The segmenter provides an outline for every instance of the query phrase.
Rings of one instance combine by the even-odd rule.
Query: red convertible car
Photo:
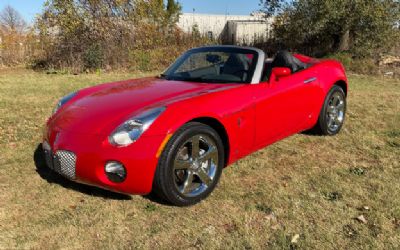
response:
[[[71,180],[127,194],[147,194],[153,192],[174,205],[185,206],[195,204],[208,196],[216,186],[224,167],[253,152],[288,136],[307,130],[312,130],[322,135],[335,135],[341,130],[345,117],[348,86],[344,68],[339,62],[332,60],[319,60],[302,55],[280,51],[273,59],[267,60],[264,52],[255,48],[232,46],[210,46],[192,49],[186,52],[159,77],[146,78],[109,83],[83,89],[62,98],[46,124],[43,144],[47,165],[55,171]]]

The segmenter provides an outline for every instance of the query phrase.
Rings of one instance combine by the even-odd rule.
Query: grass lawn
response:
[[[347,120],[341,134],[336,137],[318,137],[300,134],[284,140],[242,159],[224,171],[219,186],[207,200],[191,208],[179,208],[163,205],[148,197],[120,195],[67,181],[35,165],[34,154],[41,140],[42,127],[53,108],[58,98],[74,90],[102,82],[140,77],[140,74],[128,74],[48,75],[22,69],[2,69],[0,73],[0,249],[21,248],[53,249],[58,248],[112,249],[139,248],[182,248],[219,249],[223,248],[262,249],[400,249],[400,80],[351,75]],[[366,218],[364,222],[354,219],[362,215]]]

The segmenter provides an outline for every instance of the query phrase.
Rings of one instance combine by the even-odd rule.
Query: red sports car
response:
[[[312,130],[322,135],[335,135],[341,130],[345,117],[348,86],[344,68],[339,62],[332,60],[319,60],[302,55],[281,51],[271,60],[267,60],[264,52],[255,48],[232,46],[210,46],[192,49],[186,52],[159,77],[146,78],[109,83],[83,89],[62,98],[46,124],[43,144],[47,165],[56,172],[72,180],[127,194],[147,194],[153,191],[168,202],[180,206],[192,205],[207,197],[217,185],[223,168],[237,160],[261,148],[301,131]]]

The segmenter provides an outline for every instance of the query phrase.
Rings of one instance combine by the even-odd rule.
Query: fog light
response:
[[[108,162],[105,166],[105,172],[109,180],[115,183],[122,183],[126,178],[126,170],[122,163],[117,162],[113,161],[112,162]]]

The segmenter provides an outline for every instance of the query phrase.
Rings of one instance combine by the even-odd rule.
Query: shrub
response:
[[[191,36],[180,31],[176,25],[180,11],[180,5],[175,1],[170,0],[166,6],[162,0],[140,0],[128,1],[106,0],[91,1],[79,0],[74,1],[56,0],[49,0],[41,17],[37,20],[36,25],[43,48],[43,52],[36,60],[46,62],[41,64],[58,69],[68,68],[77,71],[91,70],[105,68],[124,68],[144,71],[161,69],[165,67],[187,48],[200,45],[209,41],[201,36]]]
[[[339,53],[328,55],[327,58],[330,58],[335,59],[341,62],[347,71],[348,71],[361,74],[375,74],[379,72],[379,67],[372,58],[358,58],[351,55],[350,53],[342,52],[343,53]]]
[[[155,65],[151,65],[150,62],[150,55],[147,51],[141,50],[132,50],[130,53],[130,57],[131,67],[134,69],[142,71],[148,71],[156,67]]]
[[[291,49],[316,56],[319,56],[340,51],[348,51],[360,58],[369,56],[372,57],[376,56],[380,53],[388,52],[399,40],[399,35],[398,31],[400,14],[400,2],[397,0],[373,0],[365,1],[343,0],[339,1],[325,0],[299,0],[295,1],[275,0],[262,0],[261,2],[265,13],[268,15],[275,15],[274,30],[274,39],[277,43],[284,44]]]
[[[86,50],[83,56],[84,63],[84,67],[87,69],[98,69],[102,67],[103,65],[103,51],[100,45],[98,44],[93,44]]]

